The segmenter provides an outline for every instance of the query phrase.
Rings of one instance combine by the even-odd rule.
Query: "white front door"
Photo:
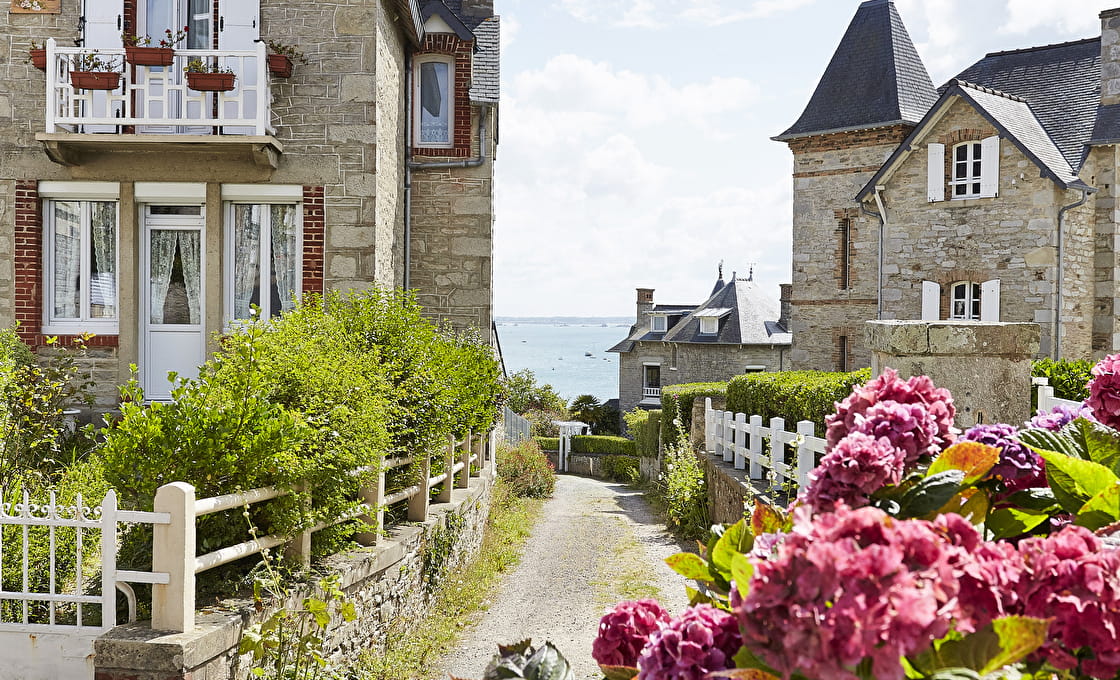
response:
[[[140,309],[142,346],[141,381],[147,398],[151,400],[168,400],[173,386],[167,375],[172,372],[187,378],[197,377],[199,367],[205,359],[205,343],[203,282],[205,278],[205,264],[203,255],[204,211],[202,205],[147,205],[143,209],[142,291]]]

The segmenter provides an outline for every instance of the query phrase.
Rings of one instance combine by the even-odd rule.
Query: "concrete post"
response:
[[[979,423],[1007,423],[1018,426],[1030,417],[1031,363],[1039,351],[1040,331],[1038,324],[964,321],[868,321],[867,326],[867,344],[872,353],[872,373],[879,376],[885,368],[894,368],[902,378],[925,374],[939,387],[947,388],[952,394],[956,410],[956,426],[965,430]]]
[[[441,486],[440,493],[437,499],[438,503],[450,503],[452,500],[452,491],[454,487],[455,440],[452,434],[445,450],[444,465],[446,476]]]
[[[284,557],[293,567],[304,569],[310,568],[311,558],[312,531],[308,528],[295,534],[290,541],[284,548]],[[309,516],[311,509],[311,497],[306,484],[301,483],[294,486],[293,490],[297,493],[306,494],[301,502],[304,510]]]
[[[474,439],[473,448],[476,464],[476,471],[472,472],[471,476],[480,476],[483,470],[486,445],[486,437],[483,435],[479,435]]]
[[[359,519],[374,527],[374,531],[358,533],[355,539],[363,545],[368,546],[378,545],[379,537],[384,525],[384,515],[383,500],[385,496],[385,469],[380,469],[372,486],[363,486],[360,490],[360,495],[364,504],[371,508],[372,514],[368,513]]]
[[[195,613],[195,568],[196,564],[195,501],[195,488],[188,483],[176,482],[162,486],[158,489],[154,500],[154,511],[158,513],[169,513],[171,520],[169,524],[155,524],[153,532],[153,572],[169,574],[168,584],[153,584],[152,601],[152,630],[187,632],[193,630]]]
[[[460,449],[460,462],[464,465],[456,480],[456,488],[469,488],[469,482],[470,461],[471,449],[471,433],[468,429],[466,433]]]
[[[734,449],[734,467],[737,471],[746,469],[746,460],[748,429],[747,417],[745,413],[736,413],[735,427],[737,434]]]
[[[429,497],[428,481],[430,477],[430,457],[426,452],[419,462],[419,478],[417,482],[419,488],[416,494],[411,497],[408,502],[408,511],[407,516],[409,522],[424,522],[428,519]]]

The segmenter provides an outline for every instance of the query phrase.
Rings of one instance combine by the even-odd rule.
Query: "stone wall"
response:
[[[746,477],[746,471],[734,469],[734,465],[705,452],[697,452],[705,474],[710,519],[712,523],[732,524],[743,518],[746,511],[753,506],[754,491]]]
[[[354,659],[361,651],[385,645],[385,633],[395,622],[420,619],[431,604],[431,591],[426,586],[425,551],[438,527],[447,527],[450,514],[462,517],[462,528],[452,552],[451,569],[461,566],[479,551],[490,502],[493,479],[485,476],[471,479],[470,488],[454,490],[452,504],[431,504],[429,521],[419,525],[397,526],[376,548],[366,548],[334,556],[323,565],[325,570],[338,576],[347,598],[355,604],[358,616],[353,622],[333,621],[327,636],[331,657],[340,662]],[[236,654],[242,630],[268,617],[272,611],[255,612],[250,601],[232,601],[209,607],[197,615],[196,629],[189,633],[171,634],[151,630],[146,621],[116,627],[98,639],[95,645],[96,680],[245,680],[250,677],[250,658]],[[311,591],[297,590],[287,604],[296,607]]]

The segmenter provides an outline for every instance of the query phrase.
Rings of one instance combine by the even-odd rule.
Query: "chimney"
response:
[[[1100,18],[1102,23],[1101,40],[1101,105],[1106,106],[1120,104],[1120,7],[1100,12]]]
[[[462,0],[461,10],[464,15],[475,17],[490,17],[494,15],[493,0]]]
[[[641,326],[646,313],[652,310],[654,306],[653,297],[654,289],[648,288],[637,288],[637,323]]]
[[[777,323],[788,332],[790,327],[792,288],[792,284],[780,284],[780,317]]]

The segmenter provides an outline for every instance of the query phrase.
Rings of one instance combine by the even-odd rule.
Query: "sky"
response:
[[[496,166],[495,313],[500,316],[633,316],[637,287],[655,288],[656,303],[699,303],[710,292],[722,260],[725,275],[752,276],[777,301],[779,284],[790,280],[792,156],[785,144],[771,141],[799,117],[860,3],[856,0],[494,0],[502,21],[502,93]],[[1055,43],[1100,35],[1099,10],[1120,6],[1120,0],[894,0],[935,85],[940,85],[989,52]]]

